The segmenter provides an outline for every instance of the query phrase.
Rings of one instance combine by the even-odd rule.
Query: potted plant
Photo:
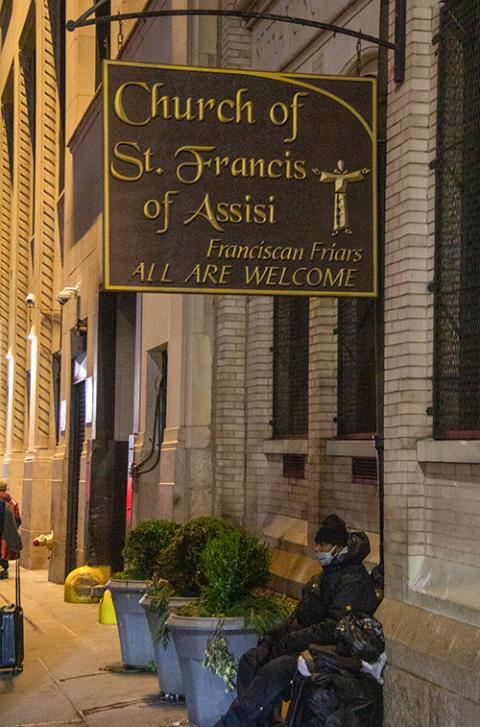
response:
[[[148,588],[147,582],[152,576],[158,554],[169,545],[179,528],[178,524],[164,520],[148,520],[141,523],[128,534],[122,554],[125,562],[125,571],[116,575],[108,582],[107,587],[111,592],[115,610],[123,663],[125,667],[146,668],[154,661],[153,647],[145,614],[138,601]]]
[[[211,727],[228,708],[234,699],[233,684],[239,657],[248,649],[256,645],[259,635],[289,614],[290,606],[286,599],[262,591],[269,579],[270,554],[267,547],[259,542],[256,537],[244,530],[238,528],[225,530],[207,544],[201,556],[201,569],[205,581],[196,603],[171,612],[166,624],[174,639],[184,682],[189,720],[200,727]]]
[[[155,573],[149,589],[140,600],[140,606],[144,608],[153,644],[153,650],[162,701],[184,701],[184,690],[182,677],[175,647],[166,627],[166,621],[171,610],[175,610],[192,603],[196,600],[205,581],[202,566],[201,556],[208,542],[221,533],[234,527],[223,521],[210,517],[200,517],[191,520],[177,530],[170,544],[158,554],[155,565]]]

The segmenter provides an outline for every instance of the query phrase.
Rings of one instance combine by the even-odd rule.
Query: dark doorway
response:
[[[98,304],[96,371],[96,400],[95,433],[93,438],[89,495],[87,506],[87,559],[89,563],[100,565],[111,565],[113,572],[123,569],[122,550],[124,544],[127,520],[128,449],[133,426],[134,359],[136,320],[136,294],[115,295],[100,293]]]
[[[65,577],[77,566],[78,507],[79,503],[79,493],[81,458],[85,433],[85,389],[86,367],[86,335],[82,334],[78,336],[72,334],[72,358],[70,422],[67,509],[66,544]]]

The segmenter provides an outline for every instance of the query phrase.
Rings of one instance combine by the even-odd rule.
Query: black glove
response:
[[[308,628],[294,631],[284,636],[278,643],[274,645],[271,651],[272,658],[277,658],[281,656],[297,654],[309,647],[311,640],[311,630]]]

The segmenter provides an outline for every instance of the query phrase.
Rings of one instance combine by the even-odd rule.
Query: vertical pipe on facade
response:
[[[388,79],[388,51],[385,47],[379,46],[379,54],[377,88],[378,97],[377,122],[378,198],[378,296],[376,300],[375,333],[376,403],[376,423],[375,446],[377,451],[378,481],[379,529],[379,555],[382,566],[384,559],[384,256],[385,232],[386,155],[387,107]],[[389,0],[380,0],[379,37],[388,40]]]

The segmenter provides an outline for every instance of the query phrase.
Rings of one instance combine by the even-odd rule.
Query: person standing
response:
[[[0,479],[0,505],[2,505],[0,513],[0,566],[2,570],[0,572],[0,579],[8,579],[9,560],[15,560],[19,558],[19,552],[22,547],[21,539],[18,533],[18,528],[21,523],[21,518],[18,504],[13,498],[8,491],[8,482],[4,479]]]

